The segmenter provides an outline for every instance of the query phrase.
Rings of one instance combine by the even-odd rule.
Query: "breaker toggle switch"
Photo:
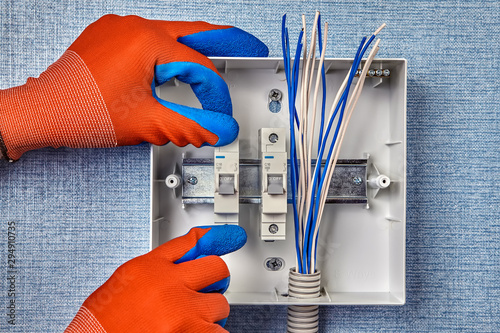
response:
[[[235,179],[234,175],[219,175],[219,194],[222,195],[234,195],[236,191],[235,186]]]
[[[286,236],[287,195],[287,163],[286,140],[286,128],[263,128],[259,130],[259,153],[261,161],[261,198],[262,198],[260,215],[261,219],[260,233],[261,239],[266,241],[285,240]]]
[[[283,179],[282,175],[268,175],[268,189],[267,191],[269,195],[280,195],[284,194],[284,186]]]
[[[215,183],[214,200],[214,222],[224,224],[238,224],[239,218],[239,142],[237,138],[233,143],[223,147],[216,147],[214,151],[214,176]]]

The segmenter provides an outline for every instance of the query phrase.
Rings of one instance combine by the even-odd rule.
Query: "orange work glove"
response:
[[[160,146],[171,141],[182,147],[190,143],[198,147],[202,145],[224,145],[234,141],[238,132],[238,126],[232,115],[232,107],[227,86],[207,56],[267,56],[268,48],[255,37],[235,27],[213,25],[203,22],[170,22],[144,19],[137,16],[106,15],[87,27],[83,32],[61,57],[37,78],[29,78],[25,85],[0,91],[0,155],[12,161],[19,159],[24,152],[48,146],[57,147],[64,146],[77,148],[108,147],[137,144],[146,141]],[[202,110],[171,103],[160,99],[155,93],[154,87],[162,84],[174,77],[190,85],[202,105]]]
[[[119,267],[112,276],[85,301],[77,314],[66,330],[65,333],[118,333],[207,332],[227,332],[223,327],[229,312],[229,306],[223,294],[229,284],[229,272],[227,266],[219,256],[237,250],[246,243],[246,233],[242,228],[234,225],[202,227],[193,228],[187,235],[172,240],[158,247],[149,253],[131,260]]]

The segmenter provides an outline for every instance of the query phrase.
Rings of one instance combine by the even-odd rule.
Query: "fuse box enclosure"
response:
[[[317,261],[322,277],[322,297],[306,303],[327,305],[340,304],[366,305],[371,304],[401,305],[405,303],[406,181],[406,108],[407,64],[405,59],[374,59],[371,68],[390,69],[390,78],[368,78],[347,130],[339,159],[362,159],[370,155],[366,169],[367,178],[361,181],[361,186],[365,186],[366,181],[383,175],[391,179],[388,188],[365,187],[368,204],[336,203],[326,205],[320,232]],[[261,205],[257,203],[239,203],[238,223],[247,231],[248,243],[238,252],[223,257],[231,272],[231,285],[225,294],[230,304],[300,304],[304,302],[287,296],[288,270],[295,266],[294,228],[291,205],[288,205],[286,220],[286,239],[267,242],[261,239]],[[240,125],[239,140],[239,159],[259,160],[259,128],[289,128],[287,89],[282,58],[211,58],[214,64],[228,85],[233,104],[233,115]],[[214,204],[182,204],[182,193],[165,186],[165,178],[175,170],[181,170],[183,158],[214,159],[214,148],[177,147],[172,144],[151,147],[151,249],[184,233],[195,225],[209,225],[214,223]],[[352,63],[352,59],[325,59],[328,113],[334,97]],[[158,96],[169,101],[195,107],[201,106],[188,85],[173,80],[156,89]],[[214,186],[213,181],[199,178],[195,185],[186,184],[187,179],[180,180],[195,191],[198,185],[201,193]],[[277,104],[269,99],[270,92],[276,88],[284,95]],[[276,264],[279,258],[282,265],[271,271],[269,262]],[[280,192],[279,185],[270,190]],[[250,181],[251,177],[241,181]]]

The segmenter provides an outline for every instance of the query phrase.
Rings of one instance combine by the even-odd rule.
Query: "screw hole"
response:
[[[279,113],[281,110],[281,102],[279,101],[270,101],[269,106],[269,111],[273,113]]]

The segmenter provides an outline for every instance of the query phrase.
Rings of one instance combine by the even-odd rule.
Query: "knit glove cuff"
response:
[[[72,321],[66,329],[64,333],[107,333],[91,312],[86,308],[82,306]]]
[[[75,148],[79,147],[86,148],[115,147],[117,143],[115,132],[106,105],[99,89],[92,75],[84,62],[76,52],[69,50],[37,78],[29,78],[25,85],[4,90],[0,90],[0,131],[2,138],[0,142],[0,150],[11,160],[18,160],[24,152],[49,146],[57,148],[63,146]],[[2,149],[2,140],[5,150]]]

